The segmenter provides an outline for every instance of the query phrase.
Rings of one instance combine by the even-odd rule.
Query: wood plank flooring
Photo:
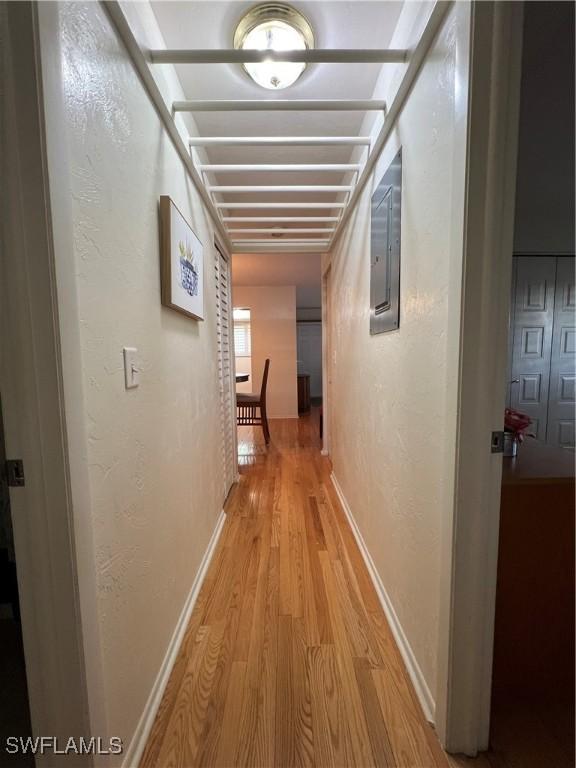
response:
[[[271,421],[272,443],[266,450],[258,429],[240,428],[240,480],[226,504],[227,519],[141,761],[141,768],[279,766],[381,766],[411,768],[448,768],[447,758],[421,711],[351,531],[329,482],[329,462],[321,456],[316,414],[300,419]]]

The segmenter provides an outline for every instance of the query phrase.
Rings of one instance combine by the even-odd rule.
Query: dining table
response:
[[[248,381],[250,377],[249,378],[249,374],[245,373],[236,373],[235,376],[236,383],[243,383]]]

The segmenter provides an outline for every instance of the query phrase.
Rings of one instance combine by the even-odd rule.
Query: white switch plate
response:
[[[124,362],[125,382],[125,388],[128,389],[139,387],[139,370],[136,361],[137,349],[132,347],[123,347]]]

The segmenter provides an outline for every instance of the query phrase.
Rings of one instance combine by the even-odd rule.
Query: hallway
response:
[[[520,476],[530,452],[506,409],[535,400],[547,419],[553,381],[558,442],[574,443],[576,290],[561,265],[573,263],[573,164],[565,162],[575,131],[556,106],[573,102],[573,26],[562,20],[557,1],[542,6],[551,43],[543,44],[537,17],[533,43],[523,41],[531,3],[356,0],[124,2],[1,2],[3,195],[0,386],[6,441],[5,467],[19,597],[30,735],[89,736],[87,763],[109,768],[359,766],[399,768],[559,768],[572,759],[570,718],[539,696],[532,712],[491,695],[498,688],[519,698],[520,685],[492,685],[493,662],[499,602],[498,583],[513,586],[521,612],[551,638],[550,613],[574,628],[573,613],[560,609],[560,588],[540,593],[546,610],[536,611],[536,588],[498,575],[503,467],[522,481],[508,541],[533,545],[526,571],[567,581],[555,543],[574,561],[550,501],[534,511],[534,535],[529,536],[523,498],[537,508],[532,475]],[[532,654],[539,633],[508,632],[504,667]],[[535,168],[551,172],[540,196],[529,195],[519,230],[515,190],[530,190]],[[518,281],[518,259],[549,265],[545,279]],[[524,48],[534,56],[535,85],[524,87]],[[41,765],[60,766],[57,739]],[[3,737],[0,755],[25,750]],[[552,642],[539,667],[560,658]],[[555,88],[544,88],[539,73],[544,63]],[[253,424],[270,421],[270,444]],[[527,367],[510,376],[515,352]],[[543,558],[544,525],[553,547]],[[517,679],[535,687],[523,669]]]
[[[259,429],[239,428],[241,481],[233,489],[226,505],[227,521],[197,603],[143,756],[141,768],[180,766],[412,766],[448,766],[432,728],[425,722],[357,546],[331,485],[329,461],[320,455],[317,412],[305,418],[272,421],[272,445],[266,451]]]

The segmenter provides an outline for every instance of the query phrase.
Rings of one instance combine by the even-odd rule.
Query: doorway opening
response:
[[[331,289],[331,266],[329,265],[323,273],[322,280],[322,343],[323,379],[322,385],[323,391],[323,401],[321,411],[321,423],[322,453],[330,456],[330,445],[331,435],[330,418],[332,406],[332,394],[331,390],[332,380],[332,360],[330,323],[332,314]]]
[[[233,308],[233,315],[235,368],[236,374],[236,391],[240,393],[250,393],[252,390],[252,362],[251,339],[251,326],[250,322],[251,312],[249,308]]]
[[[0,700],[0,741],[5,745],[7,737],[20,737],[25,738],[31,735],[30,707],[23,644],[18,588],[15,547],[11,513],[2,410],[2,403],[0,398],[0,598],[0,689],[2,693]],[[34,765],[34,756],[20,752],[14,755],[5,753],[3,765],[26,768]]]
[[[322,323],[320,318],[319,320],[298,320],[297,325],[297,353],[298,375],[298,408],[299,414],[308,413],[312,406],[321,406],[322,402]]]
[[[517,765],[534,768],[544,765],[566,768],[574,765],[574,580],[575,576],[574,473],[576,352],[576,304],[574,240],[574,7],[570,4],[525,3],[513,268],[510,313],[505,433],[499,528],[489,761],[497,760],[499,766]]]

